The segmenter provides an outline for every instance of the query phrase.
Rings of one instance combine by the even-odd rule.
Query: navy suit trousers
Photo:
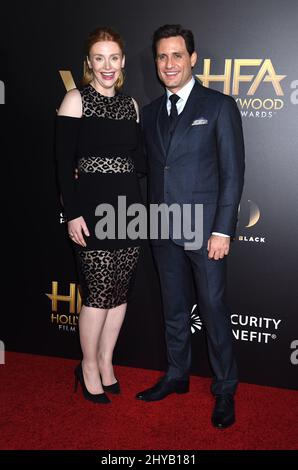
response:
[[[214,374],[214,378],[211,389],[214,395],[227,393],[231,394],[235,392],[237,384],[237,369],[233,349],[233,340],[229,313],[226,302],[226,259],[216,260],[208,260],[208,253],[205,244],[199,251],[188,251],[171,240],[166,240],[160,245],[153,245],[153,253],[160,280],[165,320],[165,329],[169,368],[166,375],[170,378],[181,379],[188,378],[191,365],[191,327],[190,316],[193,300],[192,289],[193,280],[195,287],[200,317],[206,329],[209,358]]]

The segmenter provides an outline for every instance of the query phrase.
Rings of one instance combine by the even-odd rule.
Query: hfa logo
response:
[[[281,83],[285,79],[287,75],[277,73],[270,59],[225,59],[223,73],[219,74],[215,74],[211,73],[211,59],[204,59],[203,66],[203,73],[195,75],[202,82],[204,86],[209,87],[212,82],[219,82],[223,83],[223,93],[234,96],[239,107],[243,117],[271,117],[278,111],[284,107],[284,101],[281,97],[285,96]],[[267,84],[271,87],[267,89],[270,95],[266,98],[256,96],[261,84]],[[295,99],[293,100],[298,92],[298,80],[291,82],[291,88],[295,90],[291,96],[291,102],[295,105]],[[262,88],[262,93],[266,93],[266,89]]]
[[[261,59],[225,59],[224,73],[220,75],[215,75],[210,73],[211,59],[204,59],[203,75],[196,75],[202,82],[204,86],[209,87],[210,82],[223,82],[223,93],[238,96],[241,82],[252,82],[246,93],[247,96],[253,96],[262,82],[271,83],[277,96],[283,96],[284,94],[280,83],[287,75],[277,75],[270,59],[265,59],[264,61]],[[241,68],[245,67],[259,67],[258,71],[254,74],[242,74]],[[232,66],[234,63],[233,76],[232,75]]]

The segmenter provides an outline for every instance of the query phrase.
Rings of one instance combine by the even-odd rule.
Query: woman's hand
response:
[[[68,233],[72,241],[84,247],[86,247],[86,243],[84,239],[83,234],[84,232],[84,235],[88,236],[90,235],[86,224],[84,218],[81,216],[68,222]]]

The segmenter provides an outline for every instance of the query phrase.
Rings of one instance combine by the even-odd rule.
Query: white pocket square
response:
[[[201,119],[194,120],[191,125],[194,126],[199,125],[203,125],[208,124],[208,120],[204,118],[199,118]]]

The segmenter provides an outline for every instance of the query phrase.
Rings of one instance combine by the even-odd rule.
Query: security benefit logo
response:
[[[278,332],[281,323],[281,319],[269,317],[265,317],[245,314],[232,313],[231,316],[231,323],[233,336],[236,340],[246,342],[254,342],[268,344],[272,341],[275,341],[278,337]],[[195,304],[191,311],[191,330],[192,334],[200,332],[203,326],[198,309],[197,304]],[[297,350],[295,349],[292,354],[292,364],[297,358]],[[298,348],[298,340],[296,346]]]
[[[245,243],[260,245],[264,245],[267,240],[265,234],[258,230],[258,227],[256,227],[261,217],[261,213],[259,205],[255,201],[249,200],[243,200],[239,206],[238,215],[238,219],[237,234],[236,239],[238,242]]]
[[[202,329],[202,322],[199,315],[198,310],[197,304],[194,304],[191,311],[191,333],[193,334]]]
[[[292,81],[289,89],[286,89],[282,81],[288,76],[282,74],[269,58],[264,59],[225,59],[223,67],[216,63],[211,63],[211,59],[204,59],[203,64],[203,73],[196,75],[203,85],[212,88],[213,84],[218,82],[222,84],[222,90],[225,94],[234,96],[240,110],[242,117],[249,118],[271,118],[284,108],[286,101],[295,104],[298,92],[298,80]],[[218,70],[218,66],[220,71],[218,74],[211,72],[211,68]]]
[[[247,342],[253,342],[269,344],[270,342],[275,341],[278,337],[278,332],[281,323],[281,319],[269,317],[255,316],[254,315],[233,313],[231,316],[231,320],[232,328],[233,335],[236,340]]]
[[[79,314],[82,305],[81,296],[78,288],[75,283],[71,283],[68,285],[64,282],[52,281],[52,291],[45,295],[51,300],[51,309],[50,320],[52,324],[56,326],[59,330],[69,332],[76,332],[77,330]]]

